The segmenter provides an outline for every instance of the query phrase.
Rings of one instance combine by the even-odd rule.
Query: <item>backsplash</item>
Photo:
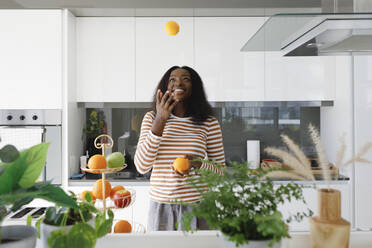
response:
[[[247,140],[260,140],[260,159],[265,159],[271,157],[263,152],[266,146],[285,147],[280,138],[280,134],[286,134],[298,144],[299,144],[308,157],[315,157],[315,152],[307,132],[307,128],[310,122],[318,128],[320,127],[320,107],[308,107],[290,106],[280,107],[276,106],[272,107],[250,107],[222,106],[213,108],[216,117],[221,125],[226,159],[227,164],[231,161],[240,161],[247,160]],[[97,115],[105,119],[105,125],[104,129],[111,135],[114,141],[114,145],[112,151],[117,151],[124,152],[128,166],[128,170],[136,171],[133,162],[133,158],[138,140],[142,119],[149,108],[86,108],[87,117],[94,110],[101,114]],[[86,149],[93,151],[88,143]]]

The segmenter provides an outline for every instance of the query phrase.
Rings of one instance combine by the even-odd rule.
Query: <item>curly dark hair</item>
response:
[[[213,111],[211,105],[208,103],[204,89],[202,80],[198,73],[193,69],[187,66],[173,66],[165,72],[157,86],[154,93],[152,105],[152,109],[156,114],[156,93],[159,88],[164,95],[167,90],[170,75],[173,70],[180,69],[185,69],[191,74],[192,92],[190,98],[186,102],[187,108],[186,112],[188,116],[192,117],[192,121],[195,123],[200,124],[205,121],[209,117],[213,117]]]

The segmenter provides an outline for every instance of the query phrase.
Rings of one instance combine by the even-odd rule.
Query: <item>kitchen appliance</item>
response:
[[[7,144],[13,144],[18,150],[22,150],[45,141],[50,143],[46,160],[46,164],[39,179],[42,180],[51,180],[53,184],[61,184],[62,162],[62,126],[62,111],[54,109],[42,110],[28,110],[0,110],[0,148]]]
[[[250,163],[250,167],[253,169],[255,169],[259,168],[260,162],[260,141],[258,140],[247,140],[247,162]]]
[[[331,56],[338,55],[372,55],[372,5],[371,1],[359,0],[334,0],[332,1],[322,1],[322,13],[289,13],[273,15],[266,22],[247,43],[243,46],[242,51],[279,51],[285,56],[322,56],[327,55]]]

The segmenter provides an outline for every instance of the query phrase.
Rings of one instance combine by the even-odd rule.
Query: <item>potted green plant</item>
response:
[[[268,178],[266,178],[267,171],[260,169],[250,169],[248,163],[236,163],[232,162],[232,168],[222,168],[218,165],[223,171],[222,177],[208,170],[196,170],[200,177],[189,182],[192,186],[198,190],[201,195],[201,202],[192,204],[191,212],[184,214],[182,219],[182,223],[186,231],[190,231],[193,217],[204,218],[208,224],[210,228],[219,230],[223,233],[225,247],[279,247],[278,242],[283,238],[290,237],[287,224],[294,219],[300,221],[303,217],[312,215],[310,209],[307,213],[299,212],[285,220],[277,207],[286,201],[297,200],[305,202],[302,192],[302,186],[293,183],[276,185]]]
[[[44,166],[49,145],[49,143],[42,143],[20,152],[13,145],[7,145],[0,149],[0,158],[2,162],[0,165],[0,248],[6,248],[15,247],[19,248],[26,247],[35,247],[36,242],[37,230],[30,226],[1,226],[2,222],[7,214],[16,211],[36,198],[39,198],[54,202],[59,205],[73,208],[77,207],[76,202],[70,197],[60,188],[48,182],[35,182],[39,177]]]
[[[86,124],[83,129],[83,134],[82,138],[84,142],[85,146],[85,150],[89,152],[89,156],[93,156],[95,154],[100,154],[101,152],[99,149],[95,148],[94,143],[95,138],[99,135],[107,132],[106,128],[107,129],[106,125],[104,112],[93,109],[90,112],[87,119]]]
[[[88,193],[85,201],[77,202],[78,208],[54,207],[49,207],[46,211],[45,217],[38,221],[37,225],[41,224],[41,235],[43,247],[57,248],[60,247],[74,247],[91,248],[95,246],[97,239],[104,236],[110,231],[113,221],[114,214],[111,210],[107,210],[108,218],[106,218],[105,212],[99,210],[94,207],[90,194]],[[72,193],[72,198],[76,201],[76,196]]]

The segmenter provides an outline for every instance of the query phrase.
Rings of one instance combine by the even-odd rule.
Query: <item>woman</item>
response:
[[[177,223],[181,221],[183,211],[189,211],[189,207],[174,203],[175,201],[196,202],[200,200],[200,194],[187,183],[186,178],[197,177],[193,168],[209,169],[217,173],[221,173],[217,167],[209,163],[191,162],[191,169],[183,174],[176,173],[172,166],[174,160],[178,157],[197,158],[214,160],[224,166],[225,160],[221,131],[219,123],[212,115],[212,109],[206,99],[201,78],[195,70],[186,66],[181,67],[173,66],[165,73],[158,85],[153,99],[153,111],[146,113],[142,123],[140,136],[134,160],[137,170],[143,174],[153,169],[150,181],[150,205],[148,227],[149,231],[168,230],[176,230]],[[199,219],[194,221],[194,228],[209,229],[204,221]]]

